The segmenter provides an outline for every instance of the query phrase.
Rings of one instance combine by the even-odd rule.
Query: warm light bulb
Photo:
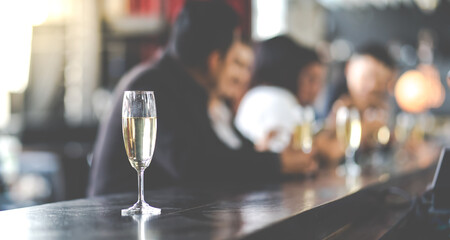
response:
[[[429,96],[429,86],[426,81],[426,79],[422,73],[416,70],[411,70],[406,72],[401,76],[396,84],[395,89],[395,97],[400,107],[405,111],[413,113],[417,113],[421,112],[425,110],[429,107],[428,94]]]

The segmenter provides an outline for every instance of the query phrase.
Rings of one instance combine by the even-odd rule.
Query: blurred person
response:
[[[258,150],[263,151],[269,150],[273,152],[280,152],[286,149],[292,142],[292,136],[294,129],[300,122],[302,106],[312,105],[323,85],[325,73],[325,69],[316,52],[310,49],[300,46],[289,37],[283,35],[261,42],[256,51],[256,60],[251,89],[243,98],[238,110],[235,123],[238,129],[242,134],[253,142]],[[312,154],[303,154],[303,158],[309,158],[314,162]]]
[[[209,94],[208,109],[209,115],[213,129],[221,140],[232,149],[237,149],[242,147],[244,141],[241,135],[235,130],[233,121],[236,109],[242,97],[248,89],[251,77],[251,73],[254,61],[254,55],[252,47],[247,42],[241,41],[236,41],[230,48],[230,49],[224,60],[224,67],[221,72],[217,82],[217,87]]]
[[[225,66],[222,70],[219,78],[217,82],[217,86],[215,90],[211,95],[215,95],[220,98],[227,99],[233,110],[235,112],[240,101],[248,89],[250,84],[251,76],[255,58],[252,47],[249,41],[241,40],[235,42],[230,48],[230,50],[225,59]]]
[[[168,46],[163,56],[150,68],[143,68],[124,77],[116,88],[113,106],[113,110],[101,125],[94,151],[88,192],[90,196],[118,192],[133,191],[136,187],[136,177],[127,160],[121,132],[121,113],[123,93],[126,90],[151,90],[155,93],[158,122],[156,145],[151,165],[145,172],[145,189],[184,183],[238,183],[271,179],[277,179],[284,174],[293,174],[302,173],[309,170],[310,160],[299,158],[299,152],[288,148],[280,154],[254,152],[253,148],[241,148],[237,150],[230,148],[219,139],[213,129],[208,114],[208,98],[217,88],[218,80],[225,65],[225,60],[230,48],[238,37],[237,31],[238,21],[237,14],[225,3],[217,1],[188,1],[177,19],[170,37]]]
[[[346,87],[333,104],[324,129],[317,135],[316,142],[322,158],[332,165],[338,164],[344,155],[344,149],[338,141],[336,137],[336,112],[341,106],[354,107],[360,112],[362,133],[360,149],[365,150],[369,150],[373,148],[377,145],[377,140],[376,135],[381,127],[387,125],[389,109],[389,93],[392,89],[395,79],[396,74],[394,61],[385,47],[377,44],[369,44],[360,48],[350,59],[346,66],[345,72],[346,80]]]

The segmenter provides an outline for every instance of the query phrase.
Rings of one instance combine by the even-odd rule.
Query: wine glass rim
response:
[[[155,92],[153,91],[139,90],[128,90],[123,92],[127,93],[131,92],[135,93],[144,94],[142,93],[152,94]]]

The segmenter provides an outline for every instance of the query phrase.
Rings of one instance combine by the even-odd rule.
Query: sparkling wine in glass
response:
[[[361,122],[359,113],[356,108],[340,107],[336,114],[336,131],[337,137],[343,146],[345,151],[345,158],[344,171],[339,171],[345,173],[348,175],[359,175],[361,170],[359,166],[355,160],[355,151],[359,148],[361,139]]]
[[[144,199],[144,170],[150,165],[155,147],[157,123],[155,100],[154,95],[152,91],[125,91],[123,99],[122,114],[122,120],[123,138],[128,159],[132,167],[137,171],[138,177],[138,200],[133,206],[127,209],[122,209],[122,215],[148,214],[157,215],[161,213],[161,209],[155,208],[146,203]]]

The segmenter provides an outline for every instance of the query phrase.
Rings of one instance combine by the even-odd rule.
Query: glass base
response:
[[[123,209],[121,210],[121,214],[122,216],[141,215],[160,215],[161,213],[161,209],[157,208],[151,206],[145,202],[141,203],[138,202],[131,207],[127,209]]]

